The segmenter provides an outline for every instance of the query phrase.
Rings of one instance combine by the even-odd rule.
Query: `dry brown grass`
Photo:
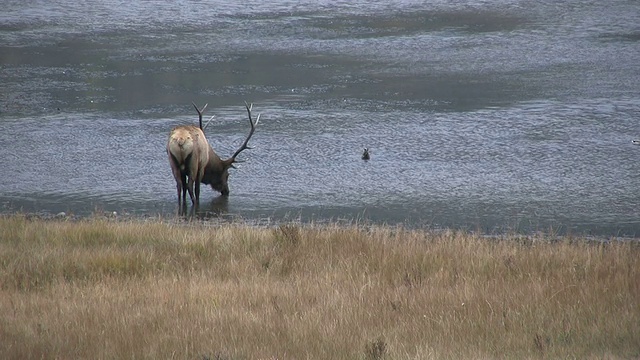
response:
[[[516,238],[490,239],[467,233],[451,231],[437,233],[384,227],[291,225],[270,229],[237,224],[216,226],[94,219],[79,221],[43,221],[18,215],[0,217],[0,349],[6,359],[60,358],[65,359],[145,358],[210,359],[368,359],[600,358],[619,359],[640,357],[640,244],[635,241],[589,242],[583,239]]]

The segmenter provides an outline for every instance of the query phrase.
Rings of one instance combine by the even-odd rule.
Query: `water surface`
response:
[[[222,157],[230,156],[242,142],[249,128],[243,101],[254,102],[254,112],[262,114],[260,126],[251,141],[255,148],[240,155],[246,161],[230,175],[231,195],[227,200],[205,188],[199,215],[324,221],[339,219],[500,232],[552,231],[610,236],[637,235],[640,229],[640,148],[630,142],[640,136],[640,6],[635,2],[536,1],[388,2],[292,1],[225,3],[217,1],[182,2],[54,1],[8,1],[0,15],[0,202],[3,212],[20,211],[85,215],[97,211],[170,216],[177,210],[175,187],[164,149],[168,133],[174,125],[195,123],[197,116],[190,102],[210,104],[204,116],[216,116],[206,131],[210,142]],[[359,158],[364,146],[371,149],[372,159],[366,163]]]

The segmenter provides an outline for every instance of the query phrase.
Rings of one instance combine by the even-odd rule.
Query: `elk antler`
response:
[[[195,103],[193,101],[192,103],[194,107],[198,113],[199,117],[199,126],[201,130],[204,130],[202,123],[202,119],[203,113],[206,108],[208,105],[208,103],[203,106],[202,109],[199,109]],[[208,123],[207,124],[208,126]]]
[[[207,122],[201,130],[204,132],[204,131],[215,117],[215,115],[213,115]]]
[[[248,104],[245,100],[245,104],[247,111],[251,129],[247,137],[244,142],[236,152],[232,156],[232,157],[225,161],[229,166],[233,167],[233,163],[236,162],[236,158],[243,150],[248,149],[253,149],[247,145],[254,132],[255,128],[258,123],[260,119],[260,115],[259,113],[254,123],[252,119],[252,112],[251,114],[253,104]]]
[[[204,131],[211,122],[215,117],[215,115],[210,118],[207,123],[203,126],[202,123],[202,119],[203,113],[206,108],[208,105],[208,103],[204,105],[202,109],[198,109],[198,108],[195,103],[192,102],[195,108],[198,113],[199,117],[199,125],[200,129],[204,132]]]

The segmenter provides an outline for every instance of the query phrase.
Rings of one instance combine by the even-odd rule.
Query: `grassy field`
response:
[[[76,221],[31,219],[22,215],[0,216],[0,349],[3,359],[387,359],[522,359],[565,358],[588,359],[631,359],[640,357],[640,243],[636,241],[593,242],[578,238],[551,239],[510,237],[490,238],[464,232],[413,231],[390,227],[287,224],[272,229],[238,224],[216,225],[162,221],[91,219]]]

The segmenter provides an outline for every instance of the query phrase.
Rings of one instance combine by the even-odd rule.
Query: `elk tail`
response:
[[[169,152],[172,156],[176,164],[178,164],[181,170],[184,170],[185,165],[188,160],[192,154],[194,145],[191,138],[185,137],[172,137],[169,142],[168,147]]]

